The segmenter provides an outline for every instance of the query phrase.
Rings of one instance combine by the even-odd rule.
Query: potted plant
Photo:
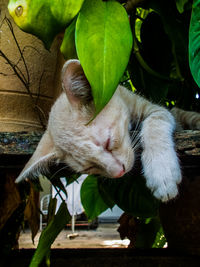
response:
[[[59,93],[60,88],[58,83],[54,83],[54,80],[58,80],[57,76],[62,65],[62,57],[59,51],[60,40],[57,36],[51,48],[51,52],[47,51],[40,40],[34,36],[20,30],[14,22],[8,11],[8,0],[3,0],[0,5],[1,15],[1,20],[0,24],[1,30],[0,59],[0,76],[1,80],[0,93],[1,93],[0,104],[1,108],[0,113],[0,132],[34,131],[35,130],[42,131],[45,127],[47,121],[50,108],[55,99]]]
[[[132,90],[136,90],[155,102],[171,107],[175,104],[182,108],[195,110],[199,110],[199,89],[200,77],[198,73],[199,65],[199,48],[198,35],[200,31],[198,21],[200,14],[200,1],[180,0],[161,1],[153,0],[147,1],[143,0],[133,1],[109,1],[95,0],[75,1],[71,0],[61,1],[30,1],[22,2],[10,0],[8,8],[16,23],[23,30],[31,33],[42,39],[47,49],[49,49],[54,38],[59,32],[65,30],[64,37],[60,48],[66,59],[78,57],[85,73],[92,86],[92,91],[97,115],[108,102],[114,93],[116,86],[120,81]],[[114,182],[106,179],[89,176],[83,184],[81,192],[83,205],[90,220],[105,210],[117,203],[124,211],[139,219],[139,233],[150,232],[149,242],[144,235],[136,241],[137,247],[162,245],[164,241],[162,229],[158,216],[159,202],[154,199],[146,187],[141,175],[137,173],[134,178],[128,176],[124,179],[120,179]],[[38,266],[49,250],[56,236],[69,219],[64,201],[57,214],[53,216],[44,232],[41,236],[39,244],[30,266]],[[58,177],[54,177],[53,184],[65,191]],[[74,181],[77,177],[68,173],[66,180]],[[112,66],[113,74],[108,76],[107,72],[108,66]],[[107,78],[102,85],[102,75]],[[47,241],[47,238],[51,231],[51,236]],[[60,216],[65,219],[59,221]],[[126,42],[121,42],[122,38]],[[117,33],[115,29],[117,24]]]

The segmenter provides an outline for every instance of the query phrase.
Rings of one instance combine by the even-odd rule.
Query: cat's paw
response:
[[[171,156],[167,153],[158,156],[151,159],[151,161],[148,161],[148,164],[144,165],[144,174],[146,179],[148,188],[151,190],[154,196],[164,202],[165,202],[176,197],[178,193],[178,187],[177,185],[181,182],[182,178],[181,172],[177,157],[176,156],[173,152]],[[144,164],[144,160],[143,163]]]

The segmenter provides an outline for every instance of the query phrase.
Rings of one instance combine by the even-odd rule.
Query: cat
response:
[[[165,108],[154,104],[120,85],[109,102],[95,119],[88,124],[94,114],[95,109],[93,103],[90,85],[85,76],[82,68],[78,60],[69,60],[64,64],[61,75],[63,91],[54,104],[51,110],[47,129],[38,145],[37,149],[18,177],[17,182],[29,177],[37,176],[45,170],[51,161],[64,163],[76,172],[87,174],[97,174],[108,177],[115,178],[121,177],[133,168],[136,155],[137,143],[138,141],[142,147],[141,159],[143,167],[143,173],[146,180],[146,185],[152,192],[154,196],[164,202],[176,197],[178,193],[178,184],[181,182],[182,176],[178,159],[174,148],[173,135],[176,126],[174,116]],[[129,133],[131,126],[131,122],[136,122],[140,127],[139,134],[132,139]],[[200,115],[196,113],[197,118],[194,122],[193,128],[198,125],[200,129]],[[178,110],[174,109],[172,113],[180,115]]]

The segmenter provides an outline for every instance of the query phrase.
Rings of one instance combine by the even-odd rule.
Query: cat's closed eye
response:
[[[112,150],[111,147],[110,136],[106,141],[104,145],[104,149],[109,152],[113,151]]]
[[[112,154],[112,151],[116,150],[120,147],[121,143],[121,138],[117,138],[112,136],[110,137],[109,137],[104,145],[104,149],[108,152],[111,152]]]

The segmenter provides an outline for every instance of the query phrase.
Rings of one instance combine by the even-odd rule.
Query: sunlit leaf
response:
[[[165,246],[166,241],[160,221],[158,217],[153,218],[144,220],[139,220],[138,227],[138,233],[136,237],[136,244],[135,244],[137,248],[163,248],[164,244]]]
[[[38,246],[30,264],[29,267],[37,267],[48,254],[51,246],[55,239],[71,218],[70,214],[69,213],[65,202],[62,202],[58,211],[51,221],[43,231],[41,234],[39,241]]]
[[[51,0],[49,1],[50,5],[50,8],[53,15],[60,24],[64,27],[75,17],[81,8],[82,4],[83,4],[84,0]]]
[[[76,19],[74,19],[72,23],[69,25],[65,31],[64,37],[61,45],[60,50],[66,60],[73,59],[77,58],[77,56],[75,44],[75,31]]]
[[[35,35],[43,41],[47,49],[49,49],[55,36],[62,30],[66,27],[79,11],[84,0],[48,0],[10,0],[8,5],[8,9],[10,14],[13,18],[16,24],[24,31]]]
[[[91,86],[97,115],[108,102],[114,93],[121,78],[125,70],[129,60],[130,53],[132,46],[132,35],[127,14],[122,5],[115,1],[89,0],[85,0],[77,20],[75,37],[76,43],[77,53],[86,76]]]
[[[163,248],[167,241],[165,236],[164,233],[163,229],[161,224],[160,223],[160,228],[158,230],[156,234],[156,239],[155,237],[154,243],[152,247],[155,248]]]
[[[24,31],[35,35],[43,41],[47,49],[49,49],[53,40],[55,36],[61,29],[61,27],[52,14],[49,5],[49,1],[43,0],[33,0],[35,1],[29,0],[10,0],[8,5],[8,9],[10,14],[13,18],[16,24]]]

